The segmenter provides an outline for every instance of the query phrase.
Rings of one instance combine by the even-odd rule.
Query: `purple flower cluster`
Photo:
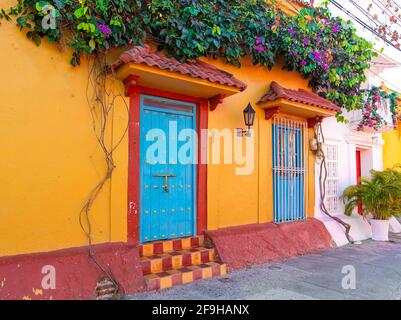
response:
[[[312,54],[315,61],[319,61],[319,63],[322,59],[321,54],[319,51],[314,51]]]
[[[109,38],[109,37],[111,33],[111,29],[104,24],[100,24],[100,22],[97,26],[101,33],[107,37],[105,38]]]
[[[329,70],[329,65],[325,57],[326,57],[327,53],[326,51],[310,51],[307,53],[307,57],[314,60],[318,63],[320,63],[323,68],[326,72]],[[292,50],[289,53],[290,56],[294,56],[298,59],[301,60],[300,64],[302,67],[306,67],[308,65],[308,61],[306,59],[302,59],[302,55],[298,53],[295,54]]]
[[[321,47],[321,42],[324,36],[323,30],[329,27],[333,33],[337,33],[341,31],[341,21],[334,19],[321,19],[320,21],[323,25],[328,27],[322,27],[319,33],[312,38],[305,35],[297,41],[300,41],[300,52],[297,54],[296,50],[289,52],[289,56],[294,57],[295,62],[301,67],[307,67],[313,61],[319,66],[327,73],[330,69],[330,65],[333,58],[331,52],[323,49],[319,50],[312,50],[304,52],[302,51],[309,48],[312,46],[317,47]],[[287,29],[288,34],[292,37],[297,35],[295,30],[292,28]],[[357,92],[354,94],[358,94],[358,90]]]
[[[255,46],[256,50],[260,53],[263,53],[265,51],[264,40],[261,36],[258,36],[256,39],[256,48]],[[266,42],[265,45],[267,45],[270,43]]]
[[[257,45],[256,48],[256,50],[260,53],[264,52],[265,49],[263,45]]]

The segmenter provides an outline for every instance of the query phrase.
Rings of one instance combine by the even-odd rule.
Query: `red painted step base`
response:
[[[196,237],[155,242],[141,245],[139,250],[141,257],[140,259],[146,285],[148,291],[165,289],[170,287],[189,283],[196,280],[207,279],[226,274],[226,265],[215,260],[217,259],[214,248],[208,248],[204,247],[204,236],[198,236]]]
[[[226,265],[215,262],[209,262],[209,263],[186,267],[182,268],[159,273],[152,273],[144,277],[147,285],[147,288],[149,291],[169,288],[173,286],[185,284],[198,280],[205,279],[210,279],[213,277],[224,275],[226,274]]]
[[[315,219],[310,219],[306,221],[279,225],[271,223],[235,227],[206,232],[207,237],[212,241],[222,262],[226,264],[230,270],[243,268],[251,265],[267,263],[284,259],[295,256],[299,256],[324,250],[334,246],[334,242],[322,222]]]
[[[69,300],[88,299],[96,299],[96,288],[105,276],[88,255],[88,247],[80,247],[50,252],[30,254],[6,257],[0,257],[0,300],[38,300],[65,299]],[[109,267],[121,288],[120,294],[131,294],[144,291],[144,281],[140,263],[138,247],[122,243],[102,244],[93,246],[93,251],[96,255],[97,260],[104,266]],[[53,270],[55,277],[55,288],[44,288],[41,283],[45,276],[49,274],[49,270]]]

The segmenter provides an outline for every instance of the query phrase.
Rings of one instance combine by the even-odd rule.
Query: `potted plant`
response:
[[[365,216],[371,214],[373,218],[371,219],[372,235],[372,240],[383,241],[389,241],[389,219],[393,216],[401,216],[401,173],[396,168],[383,171],[371,171],[371,178],[361,178],[361,183],[347,188],[344,192],[342,197],[345,204],[345,214],[350,216],[361,203],[362,207],[362,214]]]

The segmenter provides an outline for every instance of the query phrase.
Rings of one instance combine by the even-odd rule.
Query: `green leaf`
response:
[[[95,40],[91,39],[89,42],[89,46],[92,50],[93,51],[94,51],[96,47],[96,43]]]
[[[78,19],[82,17],[86,14],[87,10],[87,7],[82,7],[78,8],[76,11],[75,9],[74,16]]]

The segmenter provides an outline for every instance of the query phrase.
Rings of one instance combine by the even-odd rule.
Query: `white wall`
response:
[[[380,134],[372,134],[354,131],[350,129],[348,124],[338,123],[334,117],[324,119],[322,126],[326,144],[329,144],[338,146],[339,166],[339,176],[340,180],[339,191],[339,196],[347,186],[356,184],[357,177],[356,172],[356,149],[361,150],[361,162],[362,176],[369,176],[370,169],[379,170],[383,170],[383,160],[382,151],[383,141]],[[320,211],[320,204],[318,200],[320,199],[319,182],[320,165],[316,162],[315,167],[316,177],[316,206],[315,211],[316,217],[326,216]],[[338,215],[343,214],[343,205],[340,210],[334,213]]]
[[[335,117],[325,119],[322,124],[326,144],[329,144],[338,146],[339,165],[339,184],[338,197],[348,186],[357,184],[356,163],[356,150],[361,150],[361,172],[362,176],[369,176],[370,170],[383,170],[383,155],[382,150],[384,142],[381,135],[377,133],[373,133],[359,132],[355,130],[362,116],[362,111],[344,112],[345,119],[351,120],[349,124],[337,123]],[[315,177],[316,184],[315,189],[316,199],[315,216],[323,222],[338,246],[348,244],[348,240],[345,236],[344,227],[323,213],[320,208],[320,204],[319,175],[320,169],[318,164],[316,164]],[[351,225],[351,236],[355,242],[366,239],[371,238],[371,229],[369,224],[355,212],[353,216],[347,218],[344,214],[344,205],[340,200],[337,212],[329,212]],[[379,54],[374,60],[371,70],[367,72],[367,81],[364,85],[365,89],[374,86],[381,86],[383,79],[382,75],[387,71],[396,69],[393,65],[394,61],[383,54]],[[382,114],[386,120],[392,115],[386,114]],[[401,225],[396,227],[401,230]]]
[[[322,126],[326,144],[338,146],[338,172],[339,180],[338,199],[346,187],[357,184],[356,161],[356,151],[361,150],[361,166],[362,176],[368,176],[371,169],[378,170],[382,170],[383,166],[383,162],[382,151],[383,141],[380,134],[376,134],[360,132],[353,130],[350,124],[338,123],[335,117],[324,119]],[[320,191],[319,187],[320,171],[320,164],[315,164],[316,197],[315,216],[324,223],[327,229],[338,246],[346,245],[349,242],[345,236],[344,228],[338,223],[322,212],[320,208]],[[329,213],[351,225],[351,236],[354,241],[360,241],[365,240],[371,237],[371,228],[367,221],[366,221],[356,213],[350,217],[344,216],[344,206],[343,201],[339,199],[338,202],[338,211]]]

